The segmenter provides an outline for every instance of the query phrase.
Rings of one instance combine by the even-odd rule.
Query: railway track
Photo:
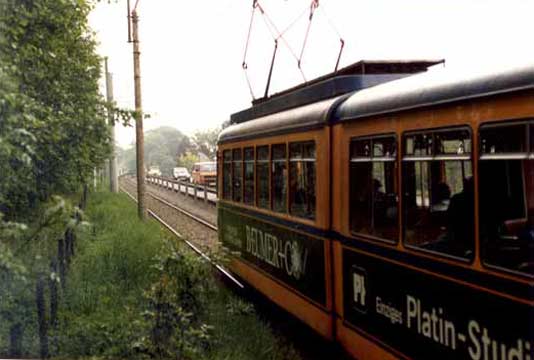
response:
[[[186,210],[180,208],[174,205],[162,198],[149,192],[148,195],[160,202],[170,207],[184,215],[209,228],[217,232],[218,230],[217,226],[201,218]]]
[[[148,214],[156,220],[168,230],[176,237],[182,241],[198,255],[207,261],[224,277],[243,290],[244,285],[237,279],[226,269],[221,265],[217,263],[203,250],[201,245],[197,244],[190,240],[189,240],[187,236],[179,232],[170,224],[152,210],[148,208]],[[177,213],[190,219],[196,223],[201,225],[216,235],[217,231],[217,226],[197,216],[186,210],[182,209],[160,197],[147,191],[147,195],[161,204]],[[137,203],[136,197],[131,194],[124,186],[120,186],[120,190],[128,195],[131,199]]]

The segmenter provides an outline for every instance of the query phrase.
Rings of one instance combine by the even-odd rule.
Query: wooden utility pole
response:
[[[138,34],[138,16],[135,7],[131,14],[132,28],[132,33],[134,69],[135,108],[136,118],[136,145],[137,167],[138,215],[141,220],[146,220],[147,215],[145,201],[145,178],[144,155],[143,115],[142,110],[141,85],[140,62],[139,37]]]
[[[106,56],[105,61],[106,89],[106,93],[108,106],[108,122],[110,130],[110,139],[112,150],[109,162],[110,189],[110,191],[114,193],[118,193],[117,161],[116,157],[115,140],[115,126],[112,113],[113,92],[113,88],[112,75],[108,70],[108,59]]]

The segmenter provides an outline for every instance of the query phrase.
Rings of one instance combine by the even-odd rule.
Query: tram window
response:
[[[264,208],[270,208],[269,197],[269,146],[260,146],[256,148],[256,172],[257,170],[256,178],[257,200],[257,206]]]
[[[369,139],[353,140],[351,144],[350,179],[350,225],[353,232],[375,236],[384,239],[396,241],[398,237],[398,196],[396,162],[396,142],[393,136]]]
[[[233,152],[233,180],[232,195],[234,201],[238,202],[242,202],[242,181],[243,177],[242,170],[242,156],[241,149],[234,149]]]
[[[480,129],[481,149],[481,156],[479,164],[479,190],[480,238],[484,261],[489,264],[534,276],[534,165],[533,130],[534,122],[508,126],[493,126]],[[529,132],[530,134],[530,153],[527,147]]]
[[[272,145],[272,188],[273,210],[277,212],[286,212],[287,185],[287,169],[286,146],[285,144],[279,144],[275,145]]]
[[[406,244],[427,250],[465,258],[472,258],[474,238],[474,185],[472,173],[471,146],[470,132],[464,128],[460,130],[432,131],[404,136],[403,177],[404,199],[404,240]]]
[[[223,199],[231,199],[232,176],[231,172],[232,160],[232,155],[231,150],[224,150],[223,153]]]
[[[416,134],[405,138],[405,155],[408,156],[410,155],[415,156],[428,156],[432,154],[432,138],[431,134],[424,133],[422,134]]]
[[[494,153],[497,157],[501,157],[506,154],[511,154],[526,153],[526,137],[525,124],[514,124],[516,125],[504,126],[494,126],[488,127],[481,132],[481,153],[487,157],[491,157]]]
[[[316,195],[315,191],[316,177],[315,158],[316,160],[315,146],[315,142],[303,142],[301,143],[290,143],[290,150],[290,211],[292,215],[305,218],[314,219],[315,217]]]
[[[254,204],[254,148],[250,147],[244,149],[244,203],[251,205]]]

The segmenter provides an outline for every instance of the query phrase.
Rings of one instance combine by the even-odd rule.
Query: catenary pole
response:
[[[110,187],[110,191],[114,193],[118,193],[117,163],[115,143],[115,126],[111,110],[113,99],[113,83],[112,74],[108,70],[108,59],[106,56],[105,61],[106,89],[106,95],[108,106],[108,121],[110,132],[110,141],[112,149],[111,154],[109,161]]]
[[[142,109],[141,86],[140,59],[140,54],[138,30],[138,18],[137,11],[134,9],[131,14],[132,26],[133,57],[134,63],[134,79],[135,101],[136,127],[136,145],[137,167],[138,216],[142,221],[146,220],[147,215],[145,201],[145,177],[144,154],[143,116]]]

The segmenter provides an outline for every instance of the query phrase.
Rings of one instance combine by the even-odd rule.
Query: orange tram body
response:
[[[232,253],[231,269],[241,278],[328,339],[338,342],[357,359],[435,359],[534,360],[534,64],[488,72],[425,68],[440,62],[422,61],[393,62],[363,61],[307,84],[253,103],[253,107],[232,115],[231,124],[219,137],[218,164],[218,220],[220,241]]]

